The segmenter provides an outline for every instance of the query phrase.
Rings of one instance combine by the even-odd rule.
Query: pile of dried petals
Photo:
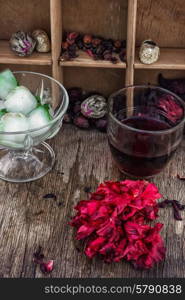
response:
[[[135,181],[131,180],[124,180],[126,181],[116,182],[109,181],[99,185],[95,193],[92,193],[90,199],[86,201],[80,201],[76,207],[77,214],[69,224],[77,228],[76,240],[85,240],[85,253],[90,259],[98,255],[106,262],[118,262],[123,259],[127,260],[133,264],[135,268],[142,269],[152,268],[154,264],[164,259],[165,255],[165,250],[164,243],[159,233],[164,224],[156,223],[153,227],[147,224],[148,221],[155,220],[158,216],[158,205],[157,200],[162,197],[158,191],[157,187],[153,184],[146,181],[139,180]]]
[[[64,40],[62,44],[62,60],[72,60],[79,56],[78,55],[76,51],[81,50],[87,53],[89,56],[95,60],[104,60],[109,61],[115,64],[118,62],[118,58],[114,55],[116,54],[118,55],[120,60],[124,62],[126,61],[126,41],[124,40],[120,41],[122,40],[105,39],[101,37],[95,36],[88,34],[81,34],[77,32],[72,32],[68,33],[64,33]]]

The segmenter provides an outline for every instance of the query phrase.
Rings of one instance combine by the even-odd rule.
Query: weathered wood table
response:
[[[106,135],[98,132],[81,131],[73,127],[65,126],[62,130],[54,139],[49,142],[53,147],[57,155],[57,161],[54,170],[40,180],[31,183],[15,184],[0,181],[0,277],[44,277],[39,268],[33,262],[33,254],[41,245],[46,258],[55,260],[55,268],[49,276],[54,277],[70,277],[74,278],[89,277],[166,277],[185,277],[185,231],[184,227],[185,221],[175,221],[170,208],[161,210],[159,220],[165,224],[162,234],[166,244],[167,250],[166,260],[150,271],[135,271],[131,265],[125,262],[106,264],[96,259],[90,261],[82,253],[77,251],[73,237],[73,229],[67,224],[74,213],[73,206],[81,199],[88,199],[83,187],[91,187],[94,191],[100,182],[110,179],[115,180],[124,179],[112,162],[107,144]],[[161,193],[172,199],[177,199],[185,204],[185,183],[177,178],[177,173],[185,176],[185,142],[183,142],[173,161],[165,171],[153,180],[157,185]],[[57,201],[50,199],[43,199],[43,195],[47,193],[56,193]]]

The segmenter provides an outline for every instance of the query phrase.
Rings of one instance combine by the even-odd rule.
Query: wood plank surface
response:
[[[76,249],[76,244],[73,238],[75,231],[67,224],[74,213],[73,207],[79,200],[87,199],[87,195],[84,191],[85,186],[91,187],[93,192],[99,183],[105,180],[117,180],[124,179],[112,162],[106,139],[106,135],[95,131],[81,131],[73,127],[65,125],[58,135],[48,143],[53,146],[58,157],[53,171],[40,180],[31,183],[21,184],[13,184],[0,181],[0,277],[45,277],[33,263],[32,256],[39,245],[43,247],[43,251],[47,259],[54,259],[55,268],[49,277],[83,278],[88,277],[133,277],[137,278],[160,277],[185,277],[185,259],[184,255],[185,247],[185,220],[181,222],[173,220],[171,209],[161,210],[159,220],[165,223],[162,233],[167,247],[167,259],[152,270],[146,271],[136,271],[126,262],[106,264],[96,259],[90,261]],[[168,168],[152,180],[157,184],[161,193],[172,199],[176,199],[185,204],[185,183],[177,178],[177,173],[185,176],[184,163],[184,154],[185,140]],[[45,193],[55,193],[57,197],[57,203],[52,200],[42,198]],[[59,202],[63,203],[57,206]]]
[[[160,47],[185,48],[185,30],[184,32],[185,24],[185,9],[184,0],[177,0],[173,1],[165,0],[138,0],[137,22],[136,43],[139,47],[143,40],[150,39],[154,40]]]
[[[12,34],[17,31],[22,30],[30,33],[34,30],[40,28],[44,30],[50,35],[50,0],[30,0],[32,1],[24,0],[0,0],[0,39],[5,40],[9,40]]]
[[[101,68],[126,69],[126,63],[121,61],[119,58],[119,55],[115,54],[113,55],[118,58],[118,62],[115,64],[111,63],[113,62],[102,60],[94,60],[91,58],[90,58],[88,54],[82,51],[78,51],[78,54],[79,56],[73,60],[69,61],[63,61],[61,57],[60,61],[60,65],[66,67],[86,67]]]
[[[160,56],[157,62],[148,65],[146,64],[141,63],[140,59],[139,58],[139,50],[137,47],[136,53],[134,67],[137,69],[156,69],[175,70],[185,70],[185,49],[173,48],[160,48]]]
[[[71,32],[75,31],[83,33],[86,33],[103,36],[105,38],[122,39],[126,39],[127,26],[126,22],[127,18],[127,0],[100,0],[102,1],[96,0],[62,0],[63,24],[63,32]]]
[[[0,43],[0,64],[5,64],[28,65],[50,65],[52,64],[51,53],[44,53],[32,52],[34,53],[30,56],[26,57],[20,57],[14,54],[13,51],[11,51],[9,44],[9,42],[4,40],[1,40]]]

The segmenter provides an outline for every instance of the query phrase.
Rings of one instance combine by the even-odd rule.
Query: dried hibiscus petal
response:
[[[54,267],[54,261],[53,260],[49,260],[49,261],[41,263],[40,266],[41,271],[46,274],[51,273],[53,271]]]
[[[33,254],[33,260],[35,264],[40,265],[40,270],[44,273],[51,273],[54,267],[54,261],[52,260],[46,261],[45,263],[44,259],[45,257],[43,253],[42,252],[42,248],[43,247],[39,246],[37,251]]]

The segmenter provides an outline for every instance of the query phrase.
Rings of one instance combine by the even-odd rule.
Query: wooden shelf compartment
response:
[[[34,52],[31,56],[25,57],[20,57],[14,54],[11,50],[8,41],[0,40],[0,63],[3,64],[14,64],[25,65],[23,64],[30,65],[51,65],[52,63],[51,53],[40,53]]]
[[[149,65],[141,63],[139,57],[139,50],[137,47],[136,52],[135,61],[134,65],[135,69],[154,69],[179,70],[185,70],[185,49],[173,48],[161,48],[160,51],[160,56],[157,62],[154,63]]]
[[[91,58],[90,58],[88,54],[82,51],[79,51],[78,54],[79,56],[73,60],[69,61],[62,61],[62,59],[60,59],[60,65],[64,67],[88,67],[101,68],[126,69],[126,63],[122,62],[119,58],[118,63],[114,64],[108,61],[100,60],[94,60]],[[113,55],[117,57],[119,56]]]

